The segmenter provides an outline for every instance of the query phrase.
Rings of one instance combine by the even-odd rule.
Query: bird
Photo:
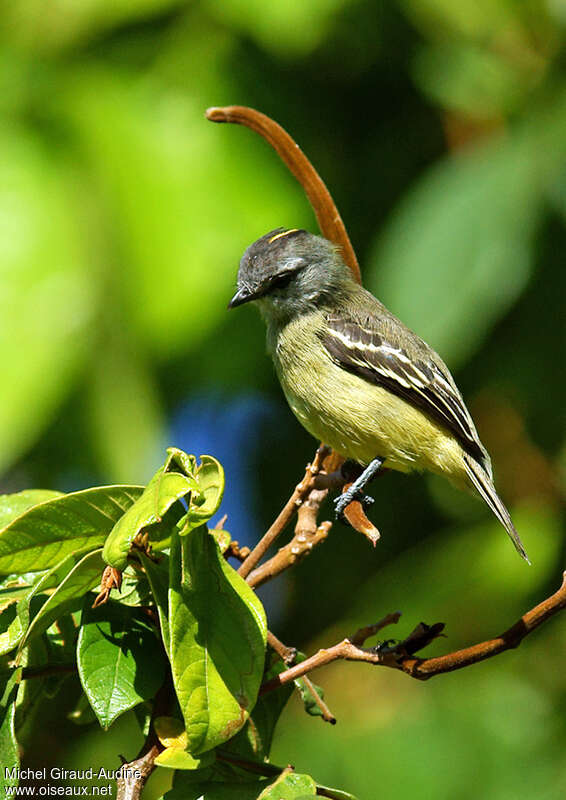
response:
[[[236,291],[228,305],[229,310],[250,302],[257,306],[267,326],[267,349],[272,358],[283,391],[291,410],[309,433],[362,470],[357,479],[335,500],[338,517],[352,500],[371,501],[364,493],[365,487],[380,470],[391,469],[406,473],[428,471],[444,476],[456,487],[479,494],[505,529],[519,554],[530,563],[509,513],[494,487],[491,461],[449,369],[436,352],[355,280],[337,245],[301,228],[277,228],[260,237],[245,250],[239,265]]]

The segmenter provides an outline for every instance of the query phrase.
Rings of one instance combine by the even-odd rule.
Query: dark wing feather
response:
[[[483,465],[486,461],[486,455],[465,405],[447,370],[443,370],[434,357],[425,359],[414,355],[410,356],[403,347],[394,341],[398,337],[391,337],[391,341],[386,341],[388,326],[384,326],[384,333],[373,330],[369,321],[364,325],[354,320],[345,320],[338,316],[328,316],[328,329],[321,335],[322,343],[334,361],[344,369],[378,386],[382,386],[424,412],[451,432],[460,443],[466,452]],[[406,331],[415,338],[423,355],[427,346],[411,332]]]

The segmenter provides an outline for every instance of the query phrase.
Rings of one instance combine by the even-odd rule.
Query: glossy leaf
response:
[[[312,716],[322,716],[322,712],[315,699],[310,689],[302,678],[299,678],[294,681],[295,686],[298,688],[306,713]],[[321,699],[324,699],[324,690],[319,686],[313,683],[313,687],[315,691]]]
[[[0,635],[0,654],[7,653],[19,644],[27,630],[30,622],[30,606],[43,591],[50,589],[59,585],[82,557],[85,553],[84,549],[68,555],[48,571],[36,576],[34,581],[18,601],[16,607],[8,609],[0,616],[0,620],[9,618],[9,624]],[[40,610],[41,602],[38,597],[36,611]]]
[[[330,787],[319,784],[317,784],[317,791],[320,795],[330,799],[331,800],[359,800],[352,794],[339,789],[335,789]]]
[[[46,490],[32,490],[34,489],[11,494],[0,495],[0,529],[3,528],[30,508],[38,504],[62,495],[61,492]]]
[[[186,750],[188,743],[186,731],[182,721],[173,717],[157,717],[154,722],[155,731],[161,743],[165,748],[154,761],[157,765],[174,769],[189,770],[201,769],[214,762],[215,758],[214,752],[207,753],[201,758],[195,758]]]
[[[70,571],[56,589],[48,598],[30,624],[22,644],[25,645],[32,637],[37,636],[49,628],[51,624],[61,616],[79,608],[81,599],[85,594],[98,585],[105,565],[101,555],[101,548],[85,555]]]
[[[133,609],[111,602],[96,609],[90,608],[90,599],[82,613],[82,623],[77,646],[77,659],[79,675],[84,690],[101,726],[107,729],[117,717],[139,703],[152,697],[162,684],[165,673],[165,667],[159,643],[152,629],[136,617]]]
[[[181,535],[185,535],[193,528],[208,521],[216,512],[220,505],[224,491],[225,480],[223,467],[213,456],[201,455],[201,463],[196,472],[196,478],[201,495],[197,502],[191,502],[186,518],[186,523],[180,531]]]
[[[232,753],[236,753],[248,759],[261,761],[269,757],[274,731],[282,711],[294,690],[294,683],[287,683],[275,690],[259,697],[244,728],[224,746],[224,749]],[[267,659],[270,664],[263,675],[262,683],[267,682],[286,669],[286,667],[279,657],[269,649]]]
[[[18,785],[18,780],[11,779],[7,770],[11,771],[19,767],[19,750],[14,727],[16,701],[18,690],[18,671],[14,670],[8,678],[2,688],[3,692],[0,698],[0,751],[1,757],[0,780],[0,791],[3,797],[7,796],[7,788]]]
[[[87,547],[100,547],[116,522],[140,495],[144,488],[135,486],[107,486],[88,489],[57,497],[34,506],[15,519],[0,531],[0,573],[38,571],[53,566],[68,554]]]
[[[217,544],[204,525],[183,537],[173,535],[170,557],[169,619],[170,629],[170,655],[174,684],[186,727],[189,751],[194,754],[204,752],[234,736],[244,725],[256,701],[263,672],[266,632],[265,612],[257,596],[221,555]]]
[[[165,515],[179,499],[198,488],[194,478],[175,472],[168,472],[164,465],[153,477],[140,497],[116,523],[104,544],[103,557],[106,563],[119,570],[124,570],[127,565],[127,557],[133,541],[138,534],[146,531],[157,539],[167,538],[169,533],[156,527],[162,522]],[[178,516],[172,520],[172,524],[180,518],[183,512],[181,506]]]
[[[167,654],[169,655],[170,651],[170,638],[168,602],[169,570],[169,557],[163,554],[159,563],[157,563],[140,551],[140,560],[145,570],[149,583],[155,604],[158,610],[162,640]]]
[[[316,785],[313,779],[307,775],[290,772],[285,772],[259,794],[257,800],[305,800],[310,797],[316,797]]]

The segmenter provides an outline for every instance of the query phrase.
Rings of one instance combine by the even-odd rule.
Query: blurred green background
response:
[[[316,446],[287,410],[265,351],[263,324],[252,308],[226,314],[241,253],[249,243],[276,226],[317,228],[301,190],[266,144],[248,130],[205,122],[206,106],[238,103],[257,107],[283,124],[309,155],[334,195],[360,259],[365,285],[441,353],[455,374],[494,462],[498,487],[510,507],[534,567],[522,563],[485,507],[434,478],[391,475],[377,482],[372,516],[383,535],[374,552],[358,534],[336,523],[325,545],[264,595],[276,634],[305,650],[334,642],[399,607],[404,613],[398,629],[384,634],[404,636],[421,620],[447,622],[447,637],[428,649],[438,653],[494,635],[558,586],[564,565],[566,270],[566,124],[565,3],[561,0],[312,0],[201,0],[54,0],[5,3],[0,21],[0,349],[2,360],[0,403],[0,491],[9,492],[32,486],[70,490],[98,483],[146,481],[161,462],[166,444],[221,457],[227,470],[229,529],[240,542],[251,542],[271,522]],[[556,617],[512,654],[423,684],[396,673],[355,664],[333,665],[315,676],[340,722],[333,728],[305,715],[294,698],[282,719],[272,758],[365,797],[477,798],[493,800],[563,798],[566,785],[566,697],[564,620]],[[30,733],[24,764],[118,767],[118,752],[132,759],[140,741],[132,720],[122,720],[105,736],[94,727],[77,730],[66,717],[75,699],[72,685]],[[149,789],[157,797],[169,777],[159,769]]]

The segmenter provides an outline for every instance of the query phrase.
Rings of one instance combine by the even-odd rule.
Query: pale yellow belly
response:
[[[343,370],[331,360],[327,352],[317,340],[315,346],[295,347],[287,352],[284,343],[278,349],[274,360],[284,393],[291,408],[301,423],[313,436],[327,444],[343,456],[365,465],[377,457],[385,458],[385,467],[402,471],[425,470],[447,474],[458,483],[465,473],[461,448],[457,441],[430,418],[400,398],[387,391]]]

